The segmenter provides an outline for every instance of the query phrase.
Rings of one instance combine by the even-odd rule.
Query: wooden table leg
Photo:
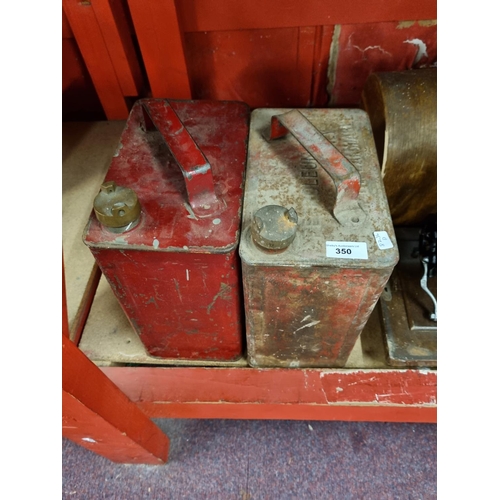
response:
[[[104,375],[102,371],[89,360],[70,339],[62,335],[63,423],[63,436],[90,450],[115,462],[124,463],[159,465],[167,462],[169,443],[168,437],[132,402],[123,394],[119,388]]]

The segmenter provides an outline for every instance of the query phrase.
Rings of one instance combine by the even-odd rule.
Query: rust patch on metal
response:
[[[353,166],[359,174],[361,181],[357,202],[367,218],[356,224],[342,224],[332,215],[338,188],[333,178],[293,133],[271,142],[266,140],[272,117],[290,110],[263,109],[253,111],[250,133],[240,255],[242,259],[243,281],[245,301],[247,343],[249,362],[252,366],[309,367],[338,367],[344,365],[359,335],[375,305],[398,259],[396,242],[367,115],[362,110],[300,110],[326,140],[337,149]],[[255,243],[251,231],[254,216],[262,206],[294,207],[298,220],[296,236],[288,247],[280,251],[267,251]],[[334,241],[366,245],[367,257],[339,258],[329,255],[327,243]],[[389,249],[378,248],[373,231],[386,231],[394,246]],[[303,182],[305,172],[316,172],[316,176],[306,176],[317,181],[315,189],[309,189]]]

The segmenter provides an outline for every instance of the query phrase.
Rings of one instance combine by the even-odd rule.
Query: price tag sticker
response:
[[[368,259],[367,243],[363,242],[348,242],[330,241],[326,241],[326,257],[331,258],[354,259]]]
[[[393,244],[389,237],[387,232],[385,231],[376,231],[373,233],[376,240],[378,246],[381,250],[393,248]]]

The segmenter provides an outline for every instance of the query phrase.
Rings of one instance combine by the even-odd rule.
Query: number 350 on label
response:
[[[367,244],[364,242],[348,242],[326,241],[326,257],[331,258],[354,259],[368,259]]]

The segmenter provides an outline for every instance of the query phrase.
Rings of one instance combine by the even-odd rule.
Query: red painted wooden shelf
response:
[[[417,370],[392,368],[386,364],[378,307],[376,308],[349,358],[345,368],[321,369],[260,369],[249,367],[244,358],[232,363],[202,362],[184,362],[176,360],[163,360],[149,356],[125,316],[105,279],[102,278],[80,342],[80,349],[148,416],[156,418],[222,418],[340,420],[364,420],[426,422],[436,422],[436,370],[423,369]]]
[[[120,138],[124,122],[110,121],[95,123],[71,123],[63,125],[63,293],[63,436],[116,462],[155,464],[167,461],[168,439],[150,418],[199,418],[352,420],[407,422],[437,422],[437,370],[396,369],[387,366],[377,307],[343,369],[259,369],[247,367],[245,357],[233,363],[186,363],[149,357],[81,239],[93,202]],[[243,100],[253,107],[352,106],[358,99],[369,72],[406,69],[435,64],[437,55],[436,26],[437,7],[435,0],[394,2],[359,0],[353,2],[313,0],[313,5],[296,2],[215,1],[187,0],[161,2],[129,0],[130,20],[119,3],[102,0],[80,3],[64,0],[63,34],[66,49],[66,77],[63,89],[69,94],[76,77],[85,84],[89,77],[108,120],[126,119],[131,98],[146,97],[145,81],[153,97]],[[77,51],[86,68],[74,64]]]
[[[69,317],[69,327],[63,337],[63,435],[68,438],[114,461],[132,463],[164,463],[167,457],[169,441],[149,418],[301,419],[412,422],[437,422],[437,370],[394,369],[387,365],[377,306],[344,368],[330,369],[259,369],[248,367],[244,358],[232,363],[185,363],[173,360],[159,360],[149,356],[131,327],[106,281],[95,268],[92,255],[80,239],[95,196],[120,136],[124,122],[100,122],[96,123],[68,124],[63,128],[63,240],[67,301],[63,310],[63,323]],[[82,177],[82,164],[88,170]],[[87,162],[90,154],[94,162]]]

